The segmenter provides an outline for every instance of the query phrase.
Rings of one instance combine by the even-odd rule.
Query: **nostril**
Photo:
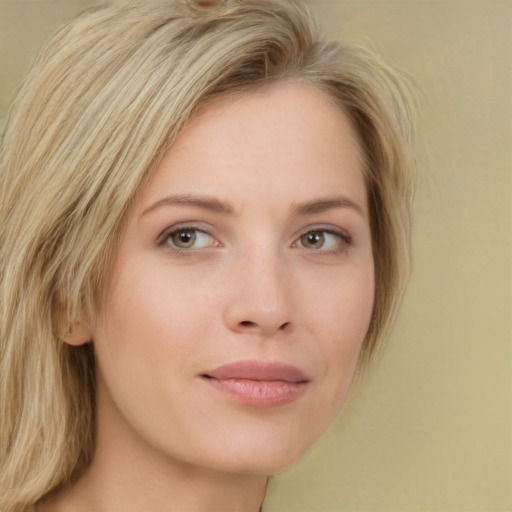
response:
[[[285,322],[281,324],[277,323],[269,323],[267,324],[264,322],[261,323],[248,320],[238,322],[237,327],[242,331],[255,333],[260,332],[268,334],[275,333],[290,333],[293,329],[293,325],[289,322]]]
[[[284,322],[279,328],[279,330],[284,331],[288,331],[291,327],[291,326],[290,322]]]

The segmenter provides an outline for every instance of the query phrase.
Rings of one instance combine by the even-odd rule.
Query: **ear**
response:
[[[61,335],[61,339],[65,342],[69,344],[74,346],[78,346],[83,345],[91,341],[92,335],[89,328],[80,320],[76,320],[70,324],[66,332]]]

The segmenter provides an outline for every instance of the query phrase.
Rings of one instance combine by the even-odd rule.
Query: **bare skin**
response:
[[[303,85],[287,83],[262,92],[220,99],[205,109],[181,134],[140,194],[130,215],[108,280],[100,317],[94,325],[79,324],[70,343],[94,342],[97,359],[98,378],[97,445],[91,467],[74,486],[39,507],[38,512],[214,512],[257,512],[262,502],[268,477],[292,464],[322,434],[334,418],[348,390],[371,317],[374,294],[374,269],[366,192],[357,140],[346,117],[323,93]]]

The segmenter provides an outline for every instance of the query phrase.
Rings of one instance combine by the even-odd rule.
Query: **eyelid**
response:
[[[311,225],[301,230],[299,234],[295,238],[292,247],[299,247],[300,241],[303,236],[309,233],[317,232],[329,234],[338,237],[345,247],[353,244],[352,236],[345,230],[341,228],[330,225]],[[313,249],[303,248],[309,251],[327,254],[339,251],[339,248],[331,249]]]
[[[222,244],[218,239],[211,227],[201,222],[193,222],[182,222],[169,226],[160,233],[156,239],[156,245],[166,250],[185,255],[193,253],[204,249],[208,249],[222,246]],[[352,237],[346,230],[336,226],[321,224],[314,224],[301,229],[295,236],[291,246],[293,248],[298,248],[309,252],[323,254],[332,254],[338,252],[344,252],[353,242]],[[212,239],[213,243],[207,247],[193,248],[181,248],[167,242],[171,235],[182,230],[187,230],[200,232],[208,236]],[[327,249],[322,248],[314,249],[301,246],[301,239],[305,234],[316,232],[325,233],[339,238],[340,242],[338,247]]]
[[[156,239],[156,244],[164,249],[182,254],[189,253],[200,250],[221,245],[214,234],[212,229],[202,223],[190,222],[181,222],[168,227],[161,232]],[[174,246],[168,243],[168,240],[171,235],[177,232],[186,230],[199,232],[209,236],[215,243],[208,247],[196,249],[188,248],[187,249]]]

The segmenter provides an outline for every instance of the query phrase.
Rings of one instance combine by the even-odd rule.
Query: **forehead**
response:
[[[262,188],[269,194],[293,193],[297,200],[307,200],[314,192],[325,195],[338,189],[347,189],[361,202],[366,195],[362,171],[361,155],[356,135],[347,117],[329,96],[318,89],[298,83],[281,83],[255,92],[235,94],[218,98],[207,105],[188,124],[168,151],[152,176],[143,194],[147,199],[171,187],[175,193],[188,193],[190,187],[201,193],[221,195],[253,187]]]

